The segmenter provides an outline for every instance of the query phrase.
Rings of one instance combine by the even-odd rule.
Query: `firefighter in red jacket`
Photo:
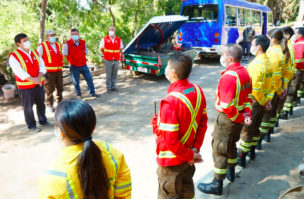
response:
[[[79,31],[76,29],[72,29],[71,32],[71,39],[67,41],[64,45],[63,52],[63,56],[69,61],[70,65],[70,70],[74,85],[76,94],[78,99],[82,99],[81,94],[80,85],[79,83],[80,75],[81,73],[87,83],[91,98],[92,97],[99,97],[99,95],[96,95],[92,76],[91,75],[90,71],[86,63],[87,59],[86,60],[86,56],[88,53],[87,47],[85,41],[79,38]]]
[[[189,55],[178,53],[171,55],[167,66],[165,75],[171,84],[168,90],[168,95],[161,101],[158,119],[154,118],[152,122],[153,124],[153,131],[157,136],[156,142],[157,146],[157,162],[159,166],[157,171],[159,186],[158,198],[194,198],[194,186],[192,178],[195,171],[194,163],[200,163],[203,161],[199,152],[202,145],[207,127],[206,101],[202,89],[197,85],[190,83],[188,80],[192,67],[192,60]]]
[[[237,163],[237,151],[236,144],[240,138],[240,134],[244,124],[251,125],[251,100],[248,96],[252,92],[250,76],[247,71],[240,63],[242,56],[242,48],[236,44],[228,44],[223,49],[223,54],[221,58],[221,64],[227,68],[222,74],[218,87],[216,99],[216,109],[219,113],[217,117],[214,130],[212,134],[213,138],[212,143],[214,166],[214,181],[208,184],[202,183],[198,184],[198,189],[203,192],[209,194],[222,195],[223,181],[225,177],[232,182],[234,181],[235,173],[235,167]]]
[[[56,96],[57,104],[62,101],[63,97],[62,98],[63,86],[63,75],[62,71],[63,63],[62,46],[61,44],[56,42],[56,33],[52,30],[48,30],[46,33],[46,41],[41,43],[40,44],[37,49],[38,52],[40,56],[44,61],[46,68],[47,73],[43,76],[45,76],[45,84],[46,104],[47,106],[50,111],[54,113],[55,109],[53,106],[54,100],[53,93],[56,87],[57,92]]]
[[[300,99],[304,94],[304,28],[300,27],[302,28],[296,28],[295,34],[295,38],[296,40],[294,45],[295,55],[295,59],[297,71],[296,76],[296,86],[298,97],[299,102],[300,100]]]

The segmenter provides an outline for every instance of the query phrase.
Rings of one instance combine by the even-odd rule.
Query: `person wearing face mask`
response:
[[[286,98],[284,105],[282,100],[280,104],[279,105],[279,111],[278,111],[280,118],[278,119],[288,119],[288,114],[292,115],[293,111],[293,107],[296,105],[297,101],[296,79],[296,75],[297,71],[295,61],[295,52],[291,42],[291,39],[294,35],[294,31],[291,27],[287,26],[281,29],[283,30],[284,35],[288,40],[288,48],[290,52],[289,67],[290,65],[290,78],[289,80],[290,84],[288,87],[288,94]],[[283,82],[286,83],[286,80]]]
[[[92,76],[86,62],[87,61],[86,56],[88,53],[87,47],[85,41],[79,38],[79,31],[76,29],[72,29],[71,32],[71,37],[73,37],[64,44],[63,53],[64,58],[69,61],[70,65],[70,70],[74,85],[76,94],[78,99],[82,99],[81,94],[80,85],[79,83],[80,75],[81,73],[87,83],[89,91],[91,97],[98,97],[100,96],[95,93],[95,89]]]
[[[26,34],[21,33],[15,36],[14,40],[18,48],[13,52],[9,56],[9,63],[15,75],[17,86],[21,95],[23,108],[25,119],[28,129],[36,133],[41,131],[41,129],[37,128],[33,110],[33,105],[36,104],[36,108],[39,121],[40,126],[52,127],[53,125],[47,121],[45,113],[46,108],[44,102],[45,98],[44,85],[44,81],[43,76],[46,72],[46,70],[43,59],[39,57],[38,51],[31,50],[31,43],[28,38]]]
[[[269,126],[270,121],[270,117],[264,117],[265,111],[267,112],[266,116],[267,115],[271,114],[271,109],[272,107],[271,102],[274,91],[275,92],[272,88],[272,81],[273,71],[272,66],[269,59],[266,55],[266,52],[270,44],[270,41],[267,36],[261,35],[256,37],[252,42],[251,53],[257,57],[249,64],[248,68],[248,72],[251,78],[252,84],[252,94],[249,94],[252,100],[252,123],[249,125],[244,125],[241,135],[241,140],[239,148],[238,157],[238,165],[242,167],[246,167],[246,157],[249,151],[250,160],[255,160],[255,149],[260,139],[261,130],[259,129],[261,125],[263,119],[263,125]]]
[[[269,143],[271,138],[270,134],[274,133],[274,129],[275,125],[278,120],[278,108],[280,100],[284,100],[287,95],[287,90],[289,82],[290,76],[289,61],[290,57],[290,53],[287,44],[287,39],[284,35],[281,29],[276,28],[268,31],[267,35],[270,39],[271,45],[267,51],[266,54],[270,61],[273,67],[273,88],[275,91],[272,101],[272,111],[269,126],[265,128],[263,133],[260,138]],[[261,139],[258,144],[257,149],[261,149]],[[268,132],[266,132],[268,128]]]
[[[181,198],[193,198],[195,193],[194,190],[193,177],[195,170],[194,164],[203,162],[202,158],[199,153],[202,145],[207,127],[206,101],[202,89],[197,85],[190,83],[188,79],[192,69],[192,60],[189,55],[182,53],[175,53],[170,56],[165,73],[166,77],[171,84],[168,90],[167,95],[160,103],[160,110],[159,115],[154,117],[152,121],[153,127],[153,132],[156,136],[157,151],[157,159],[158,167],[157,171],[159,186],[158,199]]]
[[[56,97],[57,103],[58,104],[61,100],[62,102],[63,82],[63,75],[62,71],[63,63],[62,46],[61,44],[56,42],[56,33],[52,30],[48,30],[46,33],[46,41],[42,43],[40,43],[37,49],[38,52],[40,56],[44,61],[46,68],[47,72],[44,77],[45,77],[45,86],[46,104],[49,110],[53,113],[55,109],[53,105],[54,104],[54,100],[53,93],[56,87],[57,93]]]
[[[235,167],[237,163],[237,152],[236,143],[239,141],[241,132],[244,124],[249,126],[251,123],[251,99],[249,95],[252,91],[251,80],[247,71],[240,63],[242,56],[242,47],[236,44],[229,44],[223,47],[223,53],[220,62],[226,69],[222,74],[218,85],[215,108],[218,112],[218,114],[212,136],[212,145],[214,165],[214,180],[210,183],[200,183],[197,188],[204,193],[218,195],[222,195],[223,185],[223,181],[226,177],[229,181],[233,182],[235,177]]]
[[[38,182],[38,199],[44,199],[48,198],[57,199],[69,198],[78,199],[131,199],[132,185],[130,171],[123,154],[109,144],[103,141],[98,141],[92,138],[93,133],[96,126],[96,114],[90,105],[83,101],[75,99],[63,101],[57,106],[55,113],[55,135],[60,137],[64,144],[64,148],[55,162],[48,167],[40,176]]]
[[[252,27],[252,23],[250,22],[249,21],[246,28],[243,32],[243,39],[242,43],[243,53],[242,62],[246,61],[247,63],[249,60],[251,44],[252,41],[255,36],[255,31]],[[246,55],[245,53],[246,50]]]
[[[300,100],[304,95],[304,28],[302,27],[298,28],[296,28],[295,35],[295,40],[296,38],[293,48],[294,46],[295,54],[295,59],[297,71],[296,75],[297,91],[298,102],[300,102]]]
[[[121,52],[124,47],[123,44],[122,39],[118,37],[115,35],[116,31],[115,27],[114,26],[110,26],[108,30],[109,31],[109,35],[103,38],[100,43],[100,51],[103,53],[104,57],[104,62],[106,70],[106,85],[108,94],[111,94],[112,90],[117,92],[119,91],[116,86],[117,77],[119,66],[119,61],[121,58]]]

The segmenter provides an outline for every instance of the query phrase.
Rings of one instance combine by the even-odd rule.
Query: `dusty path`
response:
[[[120,93],[105,94],[105,75],[95,77],[94,81],[98,94],[102,94],[102,98],[90,99],[86,90],[85,82],[82,82],[84,100],[91,104],[97,114],[98,122],[93,138],[97,140],[103,140],[110,143],[124,153],[128,164],[131,170],[133,187],[132,198],[139,199],[148,198],[155,199],[157,194],[157,188],[155,144],[155,138],[152,133],[150,122],[154,112],[154,101],[159,102],[166,94],[169,83],[164,76],[160,77],[149,75],[143,75],[133,78],[125,71],[120,71],[118,85]],[[50,163],[55,160],[63,146],[62,142],[53,136],[53,128],[45,129],[40,133],[36,134],[29,132],[24,124],[22,109],[19,101],[17,99],[9,103],[0,100],[0,157],[0,198],[20,198],[20,193],[24,199],[37,198],[37,178]],[[242,171],[240,180],[245,181],[245,177],[253,180],[245,184],[241,184],[242,188],[248,195],[242,195],[237,183],[230,185],[228,198],[252,198],[253,194],[249,191],[254,191],[253,187],[258,190],[262,190],[263,184],[272,183],[278,188],[272,189],[274,198],[278,196],[280,191],[291,186],[288,172],[301,163],[303,154],[303,129],[300,124],[293,129],[280,129],[281,134],[276,134],[273,140],[274,144],[265,145],[266,152],[261,152],[255,162],[250,163],[249,167]],[[193,70],[190,81],[199,85],[203,88],[207,101],[207,111],[209,119],[208,126],[209,126],[202,150],[202,154],[205,162],[196,166],[195,182],[202,181],[207,181],[211,178],[213,166],[210,143],[216,112],[214,108],[214,100],[218,81],[222,70],[217,59],[209,59],[207,60],[197,61]],[[290,158],[294,166],[290,167],[284,166],[287,155],[281,156],[284,151],[283,146],[287,144],[285,140],[302,143],[302,145],[291,144],[289,153],[296,149],[300,151],[296,158]],[[261,179],[250,176],[253,166],[258,165],[259,161],[267,171],[267,173],[253,174],[260,177]],[[64,98],[76,97],[73,86],[65,86]],[[286,124],[303,120],[300,116],[304,115],[303,106],[297,108],[294,121],[288,121]],[[274,173],[272,167],[266,166],[269,161],[284,165],[275,167],[279,170]],[[50,122],[54,122],[53,115],[48,112],[47,116]],[[201,194],[197,191],[197,198],[207,198],[206,195]],[[289,136],[283,132],[298,131]],[[277,175],[281,178],[269,179],[269,176]],[[263,196],[265,192],[260,191],[260,198],[268,198]],[[268,162],[263,160],[263,156],[270,158]],[[295,139],[287,138],[294,135]],[[286,177],[281,177],[280,172]],[[280,160],[274,160],[275,156]],[[274,181],[274,179],[280,179],[280,181]]]

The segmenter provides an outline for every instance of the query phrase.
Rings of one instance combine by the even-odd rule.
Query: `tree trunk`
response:
[[[137,9],[135,15],[134,24],[134,28],[132,32],[132,38],[134,38],[134,37],[137,33],[137,20],[138,14],[140,7],[140,0],[137,0]]]
[[[299,13],[297,21],[297,25],[301,25],[302,27],[302,23],[304,12],[304,0],[301,0],[300,2],[300,6]]]
[[[115,28],[116,26],[115,27],[116,24],[116,20],[114,15],[111,9],[113,5],[113,0],[111,0],[111,4],[108,9],[112,18],[112,24]]]
[[[47,1],[49,0],[42,0],[41,9],[40,25],[40,29],[39,42],[40,43],[44,41],[44,37],[45,25],[46,13]]]
[[[275,5],[275,0],[266,0],[264,4],[265,5],[269,7],[272,11],[272,19],[274,25],[275,23],[276,14]]]

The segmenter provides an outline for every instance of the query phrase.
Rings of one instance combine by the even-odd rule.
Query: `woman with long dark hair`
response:
[[[272,101],[272,110],[265,113],[261,127],[260,141],[256,149],[260,149],[262,140],[263,138],[266,142],[270,142],[270,135],[274,130],[275,124],[278,120],[277,113],[279,102],[284,99],[287,95],[287,87],[289,82],[285,86],[284,81],[285,78],[289,80],[290,76],[289,71],[289,64],[290,54],[287,43],[288,41],[281,29],[276,28],[268,31],[267,36],[269,37],[271,44],[266,54],[270,61],[273,67],[273,85],[271,93],[273,94]]]
[[[122,153],[105,142],[92,140],[92,135],[96,125],[96,116],[94,111],[89,104],[80,100],[72,99],[71,100],[63,101],[57,106],[55,113],[55,118],[56,128],[55,130],[62,139],[65,145],[59,157],[39,178],[39,197],[44,199],[49,198],[59,199],[63,198],[96,199],[131,198],[131,181],[130,172]]]

